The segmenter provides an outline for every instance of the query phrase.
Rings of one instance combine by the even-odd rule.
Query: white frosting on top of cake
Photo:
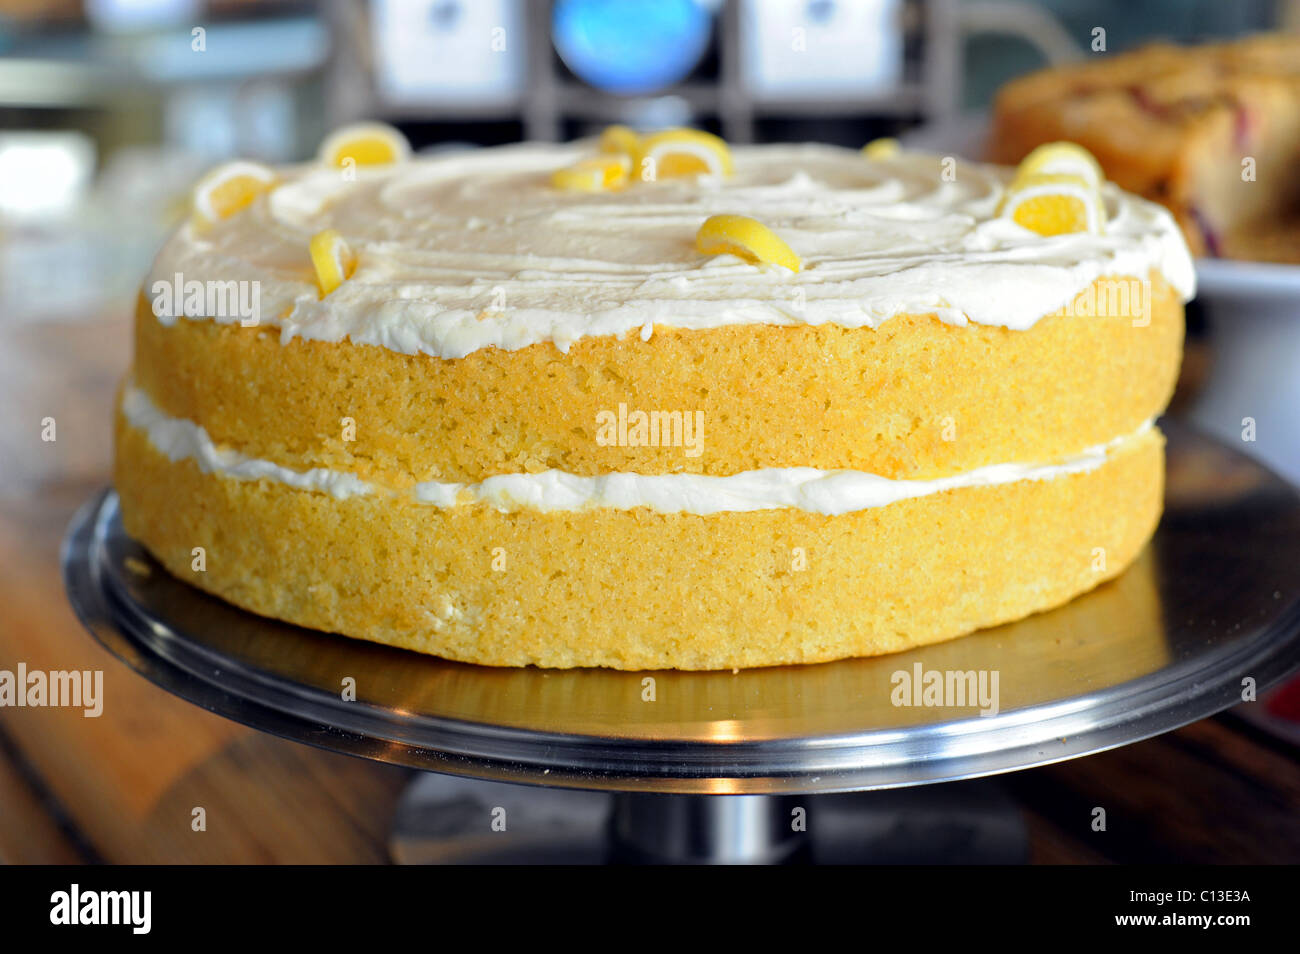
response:
[[[934,313],[946,322],[1029,328],[1105,275],[1145,277],[1155,269],[1186,299],[1194,295],[1194,270],[1183,236],[1166,210],[1105,183],[1102,192],[1108,219],[1104,234],[1074,233],[1045,238],[997,215],[1011,169],[909,152],[885,160],[868,160],[856,151],[821,145],[738,146],[733,149],[734,176],[673,178],[597,193],[562,191],[550,185],[550,172],[595,152],[588,142],[561,146],[532,144],[467,151],[355,170],[355,178],[317,164],[284,168],[281,183],[246,209],[205,230],[188,223],[171,236],[158,256],[144,292],[156,283],[258,281],[261,323],[280,327],[282,337],[360,343],[454,359],[491,346],[512,350],[548,341],[563,351],[582,337],[640,332],[648,340],[655,324],[693,330],[736,324],[877,326],[897,313]],[[720,212],[752,216],[774,230],[802,258],[803,271],[749,264],[730,255],[704,256],[693,243],[703,219]],[[322,301],[307,252],[313,233],[336,228],[359,256],[355,274]],[[239,321],[185,308],[191,318]]]
[[[1111,450],[1151,429],[1151,420],[1132,433],[1050,464],[1012,463],[987,466],[935,480],[895,480],[860,471],[809,468],[765,468],[725,476],[617,473],[585,477],[556,470],[494,476],[477,483],[427,482],[418,484],[408,492],[420,503],[442,507],[482,503],[503,511],[523,510],[564,511],[598,508],[625,510],[642,507],[665,513],[711,514],[788,508],[828,515],[839,515],[954,489],[1047,479],[1092,470],[1104,464]],[[172,461],[193,460],[202,471],[242,480],[269,479],[301,490],[325,492],[339,499],[382,492],[379,488],[351,474],[323,468],[298,471],[216,446],[200,424],[167,416],[137,387],[127,386],[121,406],[129,425],[144,432],[153,446]]]

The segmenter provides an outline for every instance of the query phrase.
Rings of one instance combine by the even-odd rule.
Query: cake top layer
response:
[[[877,326],[897,313],[936,314],[944,321],[1027,329],[1043,316],[1066,306],[1100,277],[1162,275],[1187,299],[1194,294],[1194,268],[1180,231],[1164,208],[1105,184],[1106,232],[1041,236],[997,214],[1012,170],[963,160],[905,152],[889,159],[866,159],[857,151],[819,145],[734,147],[734,175],[669,178],[596,193],[559,190],[551,184],[551,173],[595,151],[591,143],[494,147],[345,172],[316,163],[279,169],[279,184],[237,214],[206,227],[187,222],[163,246],[145,290],[199,283],[257,282],[258,321],[281,328],[282,337],[355,342],[454,359],[490,345],[511,350],[549,341],[564,351],[581,337],[638,331],[648,340],[655,324],[695,329],[737,324]],[[697,252],[694,236],[707,216],[727,213],[755,217],[779,235],[803,260],[801,272]],[[354,274],[321,299],[307,248],[313,234],[336,229],[358,257]],[[178,295],[175,308],[188,317],[237,322],[241,317],[207,314],[199,301]]]

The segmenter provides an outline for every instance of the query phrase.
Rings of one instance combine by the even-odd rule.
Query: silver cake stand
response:
[[[1013,860],[1022,835],[992,790],[931,786],[901,794],[877,791],[997,774],[1093,753],[1168,731],[1240,703],[1247,678],[1261,690],[1300,666],[1300,498],[1292,487],[1242,454],[1175,424],[1170,433],[1166,512],[1152,544],[1123,576],[1057,610],[951,642],[892,656],[811,666],[714,673],[499,669],[454,663],[293,627],[238,610],[171,577],[123,532],[116,496],[108,490],[86,504],[70,527],[62,556],[71,605],[96,638],[141,675],[184,699],[249,726],[330,750],[426,770],[399,804],[392,847],[399,860],[595,860],[760,861],[810,857],[839,860],[852,844],[868,857],[888,858],[900,811],[967,828],[959,842],[984,860]],[[977,707],[896,705],[897,672],[913,674],[920,672],[997,672],[998,712],[982,716]]]

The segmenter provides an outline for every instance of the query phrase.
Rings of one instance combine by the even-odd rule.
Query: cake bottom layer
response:
[[[479,504],[441,508],[391,493],[338,498],[266,480],[242,480],[203,471],[190,458],[172,462],[118,414],[116,478],[125,526],[173,575],[245,609],[304,626],[473,663],[506,666],[720,669],[817,662],[894,652],[951,638],[1059,605],[1121,572],[1138,554],[1160,517],[1163,483],[1163,437],[1153,428],[1122,441],[1096,469],[1046,479],[955,489],[837,516],[787,509],[697,515],[646,510],[501,511]]]

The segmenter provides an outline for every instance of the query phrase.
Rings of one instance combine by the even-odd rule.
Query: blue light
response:
[[[711,33],[711,16],[697,0],[558,0],[553,13],[553,41],[563,61],[574,74],[595,88],[622,95],[647,94],[674,84],[688,75],[706,51]]]

